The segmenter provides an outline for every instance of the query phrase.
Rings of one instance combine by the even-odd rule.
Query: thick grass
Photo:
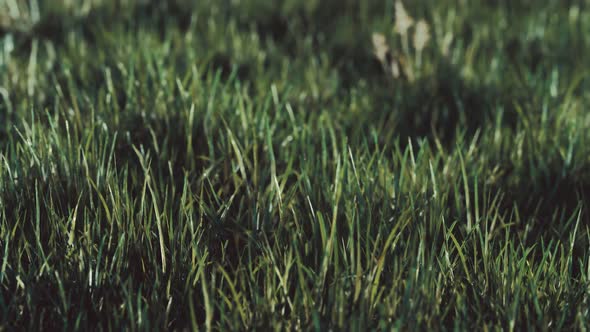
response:
[[[393,33],[394,1],[197,1],[48,1],[34,1],[0,0],[0,330],[175,329],[434,330],[586,330],[590,324],[590,213],[590,103],[587,58],[590,51],[590,9],[583,1],[407,1],[407,10],[414,18],[428,21],[432,38],[418,62],[415,50],[406,50],[417,79],[411,82],[387,77],[371,51],[371,33],[382,32],[397,49],[404,43]]]

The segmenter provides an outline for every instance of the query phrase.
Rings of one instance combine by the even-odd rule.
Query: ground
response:
[[[590,7],[585,1],[472,1],[240,0],[168,1],[126,0],[43,1],[5,0],[0,4],[0,330],[188,330],[472,330],[584,330],[590,327],[590,96],[589,92]]]

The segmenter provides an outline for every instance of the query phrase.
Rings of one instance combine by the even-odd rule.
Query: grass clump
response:
[[[210,329],[227,330],[266,329],[312,330],[449,329],[586,329],[589,325],[589,261],[590,129],[587,65],[580,55],[589,51],[587,6],[548,1],[513,3],[481,0],[458,7],[453,1],[382,2],[334,1],[186,1],[3,1],[0,11],[0,44],[0,328],[5,329],[107,329],[158,330]],[[407,30],[399,28],[400,7],[412,19]],[[373,50],[374,33],[383,49]]]

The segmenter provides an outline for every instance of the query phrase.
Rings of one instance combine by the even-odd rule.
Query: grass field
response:
[[[393,0],[243,0],[165,1],[133,0],[0,0],[0,330],[346,330],[587,330],[590,326],[590,34],[590,6],[586,1],[532,0],[406,0],[404,6]]]

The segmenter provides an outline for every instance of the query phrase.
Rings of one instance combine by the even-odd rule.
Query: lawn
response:
[[[0,330],[354,330],[587,330],[590,326],[590,71],[590,4],[581,0],[439,0],[373,1],[345,0],[78,0],[0,0]]]

